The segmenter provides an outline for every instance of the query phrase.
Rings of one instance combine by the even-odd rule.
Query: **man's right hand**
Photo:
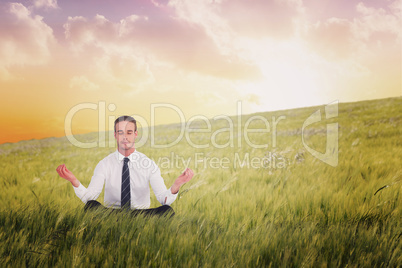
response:
[[[61,164],[63,165],[59,165],[56,170],[58,172],[59,176],[71,182],[74,187],[78,187],[80,184],[80,183],[76,177],[75,177],[73,173],[66,168],[65,164]]]

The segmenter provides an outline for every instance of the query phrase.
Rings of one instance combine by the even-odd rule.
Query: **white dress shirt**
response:
[[[130,161],[128,162],[130,177],[131,209],[144,209],[150,207],[150,183],[158,201],[163,205],[169,205],[173,203],[177,197],[177,194],[172,194],[170,189],[166,188],[158,166],[149,158],[136,150],[128,157]],[[84,203],[90,200],[96,200],[102,191],[104,184],[105,188],[104,200],[105,206],[115,208],[120,208],[121,202],[121,192],[123,160],[125,157],[116,150],[99,162],[94,171],[94,174],[87,189],[81,184],[77,187],[73,187],[76,194]]]

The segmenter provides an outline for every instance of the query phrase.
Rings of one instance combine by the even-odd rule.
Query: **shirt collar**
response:
[[[138,155],[137,155],[138,153],[136,149],[133,153],[126,157],[129,158],[130,162],[132,162],[136,159],[138,159]],[[121,162],[124,160],[125,156],[121,154],[118,150],[116,150],[117,156],[118,161]]]

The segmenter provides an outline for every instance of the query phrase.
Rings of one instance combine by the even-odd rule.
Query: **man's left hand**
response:
[[[178,192],[181,186],[191,180],[191,179],[194,175],[194,173],[191,169],[187,168],[186,169],[175,181],[171,188],[172,195],[173,194],[179,193]]]

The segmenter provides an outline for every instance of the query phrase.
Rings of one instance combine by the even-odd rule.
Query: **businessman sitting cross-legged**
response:
[[[160,170],[154,162],[146,156],[135,149],[134,141],[138,134],[137,129],[136,120],[130,116],[121,116],[115,120],[114,128],[114,136],[117,142],[117,151],[110,154],[98,163],[95,169],[89,186],[85,188],[74,175],[64,164],[58,166],[56,170],[61,177],[71,182],[77,196],[86,204],[84,209],[105,208],[96,200],[102,191],[105,184],[104,204],[107,208],[118,209],[132,209],[132,214],[157,215],[175,214],[173,210],[170,206],[175,200],[181,186],[192,179],[194,174],[192,170],[188,168],[177,178],[171,187],[167,189],[161,176]],[[157,208],[149,209],[150,205],[150,191],[149,186],[150,184],[157,199],[163,205]]]

